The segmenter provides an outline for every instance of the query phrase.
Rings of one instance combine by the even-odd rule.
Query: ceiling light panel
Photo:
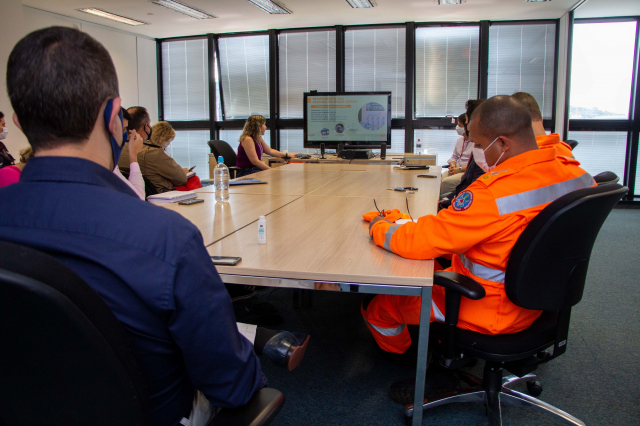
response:
[[[76,9],[79,11],[97,16],[133,26],[148,25],[148,23],[128,18],[98,9],[92,8],[84,8],[80,9]]]
[[[437,0],[438,4],[441,5],[452,5],[461,4],[466,2],[466,0]]]
[[[283,3],[273,0],[247,0],[251,3],[263,10],[271,14],[292,14],[292,11],[286,7]]]
[[[212,19],[217,17],[182,3],[178,1],[172,0],[152,0],[151,2],[155,4],[172,10],[183,14],[199,20],[206,19]]]
[[[552,0],[525,0],[525,2],[549,2]]]
[[[377,6],[375,0],[346,0],[349,5],[353,8],[369,8]]]

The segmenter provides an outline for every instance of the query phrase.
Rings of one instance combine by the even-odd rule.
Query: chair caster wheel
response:
[[[527,385],[528,392],[531,396],[535,397],[539,396],[542,392],[542,384],[538,381],[529,381],[525,384]]]

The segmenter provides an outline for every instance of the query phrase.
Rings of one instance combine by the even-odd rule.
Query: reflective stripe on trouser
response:
[[[495,201],[500,215],[504,215],[550,203],[558,198],[571,192],[593,186],[595,182],[590,174],[585,173],[575,178],[536,189],[498,198]]]
[[[411,338],[405,324],[419,325],[421,298],[416,296],[377,295],[368,305],[366,310],[361,308],[362,314],[373,336],[380,348],[388,352],[403,353],[411,346]],[[431,321],[444,321],[443,311],[432,300]]]

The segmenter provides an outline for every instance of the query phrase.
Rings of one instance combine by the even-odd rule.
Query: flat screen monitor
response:
[[[391,148],[391,92],[316,92],[312,93],[304,93],[304,148],[319,148],[322,142],[326,148],[335,148],[339,144],[378,147],[383,143]]]

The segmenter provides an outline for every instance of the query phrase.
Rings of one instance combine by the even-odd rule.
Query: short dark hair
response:
[[[458,122],[463,123],[463,124],[466,123],[466,113],[465,113],[458,115]]]
[[[129,120],[129,126],[128,126],[130,130],[137,130],[145,124],[150,124],[150,117],[148,113],[147,109],[141,106],[134,106],[127,109],[131,117]]]
[[[121,112],[123,116],[123,118],[129,121],[131,120],[131,116],[127,110],[122,107],[121,108]]]
[[[4,118],[4,113],[0,111],[0,119]]]
[[[516,99],[525,105],[528,109],[531,115],[533,121],[542,121],[542,115],[538,104],[534,97],[530,94],[525,92],[516,92],[511,96]]]
[[[7,67],[7,87],[10,100],[24,133],[35,151],[41,148],[50,148],[66,144],[79,144],[88,138],[93,130],[101,108],[106,99],[119,97],[118,81],[115,67],[108,52],[101,44],[85,33],[73,28],[63,27],[51,27],[30,33],[19,41],[13,49],[9,57]]]
[[[526,106],[519,101],[512,97],[507,95],[499,95],[491,98],[479,105],[471,115],[470,120],[477,120],[479,133],[488,139],[494,139],[500,136],[520,138],[527,138],[535,142],[535,138],[531,124],[531,116]]]

